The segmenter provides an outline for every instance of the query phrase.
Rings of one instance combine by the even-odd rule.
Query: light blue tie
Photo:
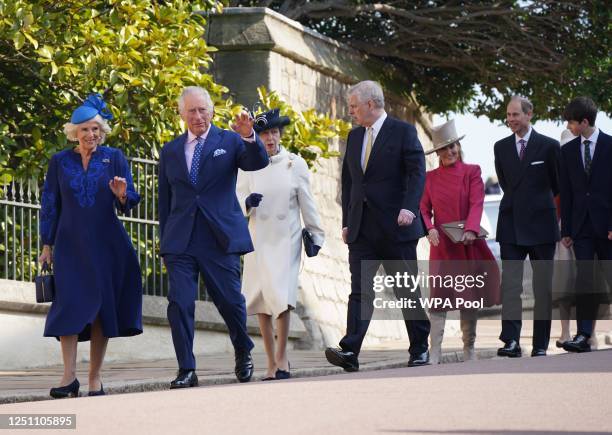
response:
[[[194,152],[193,156],[190,170],[189,174],[189,178],[192,184],[196,186],[198,176],[201,157],[204,147],[204,139],[201,137],[197,137],[196,140],[197,141]]]

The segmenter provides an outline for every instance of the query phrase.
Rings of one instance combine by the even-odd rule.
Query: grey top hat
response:
[[[441,125],[432,127],[432,137],[433,147],[425,152],[425,154],[431,154],[437,150],[445,147],[464,138],[465,134],[459,137],[456,131],[454,119],[452,119]]]

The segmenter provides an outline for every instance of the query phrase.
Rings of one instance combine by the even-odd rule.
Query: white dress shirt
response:
[[[197,142],[197,136],[188,129],[188,134],[187,141],[185,145],[185,155],[187,166],[188,173],[191,171],[191,166],[195,149]],[[205,141],[210,130],[210,124],[208,128],[200,137]]]
[[[383,124],[387,117],[386,111],[383,111],[382,115],[376,120],[371,127],[373,131],[372,146],[371,154],[373,151],[373,147],[374,143]],[[367,127],[365,132],[362,144],[361,157],[361,167],[363,168],[365,159],[367,140],[368,142],[368,129]]]
[[[520,153],[521,145],[518,141],[523,140],[525,141],[525,147],[527,147],[527,144],[529,140],[530,136],[532,132],[532,128],[530,124],[528,131],[523,138],[519,137],[518,134],[515,134],[515,140],[517,152],[520,158]]]
[[[585,137],[581,135],[580,138],[581,143],[580,144],[580,149],[581,157],[583,162],[583,166],[585,165],[584,156],[585,147],[584,143],[585,139],[590,141],[590,146],[589,144],[590,149],[591,161],[592,162],[599,133],[599,129],[595,128],[594,132],[592,134],[589,138],[585,138]]]

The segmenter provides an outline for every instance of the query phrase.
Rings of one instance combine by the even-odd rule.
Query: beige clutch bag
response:
[[[464,232],[465,221],[458,221],[442,224],[442,229],[445,234],[450,238],[453,243],[460,243],[463,236]],[[485,238],[488,236],[488,232],[484,228],[480,227],[478,238]]]

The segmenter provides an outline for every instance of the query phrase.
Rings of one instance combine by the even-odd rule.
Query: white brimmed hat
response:
[[[454,119],[452,119],[441,125],[432,127],[432,137],[433,147],[424,153],[426,154],[430,154],[455,142],[459,141],[465,137],[463,134],[460,138],[457,134],[455,126]]]

